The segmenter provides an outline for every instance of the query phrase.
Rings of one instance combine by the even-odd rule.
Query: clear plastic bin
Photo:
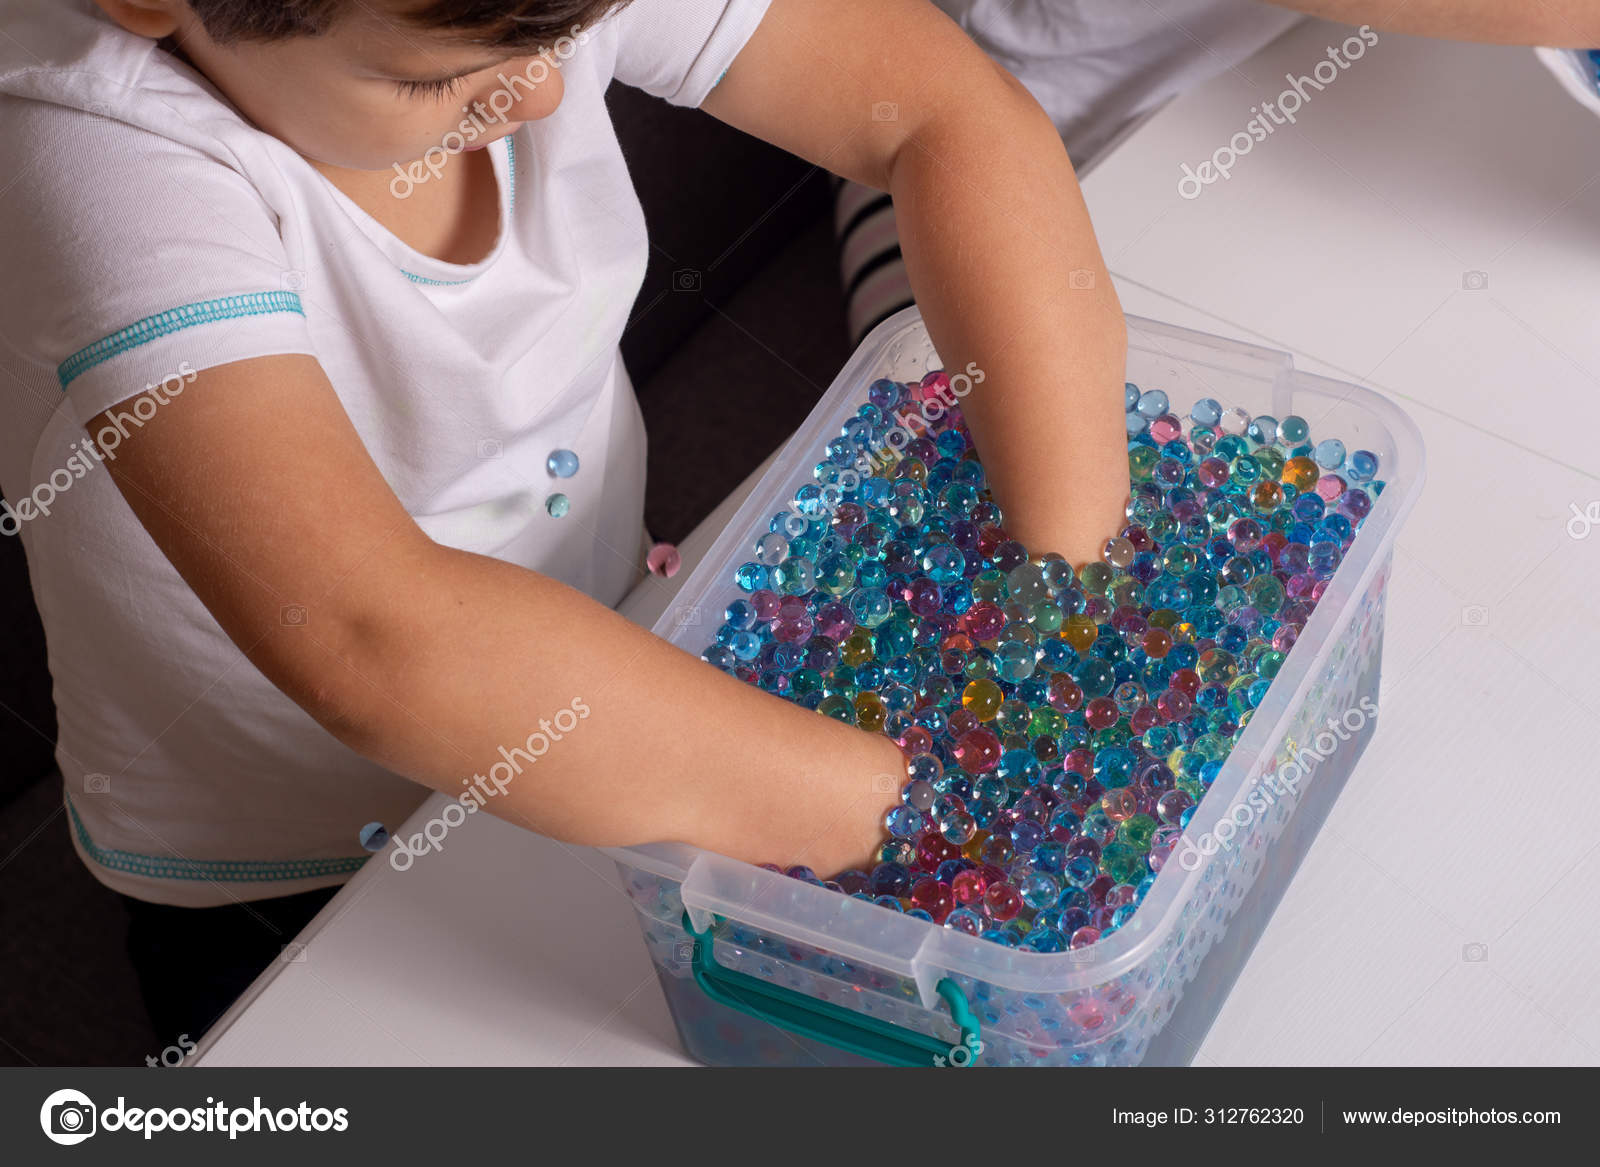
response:
[[[1166,391],[1180,417],[1202,396],[1258,414],[1304,416],[1314,432],[1378,454],[1385,488],[1308,623],[1139,910],[1120,930],[1084,950],[1048,955],[1007,948],[709,852],[678,844],[613,850],[687,1052],[709,1064],[1179,1065],[1189,1063],[1376,725],[1386,584],[1396,532],[1423,487],[1423,447],[1416,426],[1401,410],[1368,389],[1295,371],[1290,355],[1131,317],[1128,381]],[[873,330],[683,587],[654,631],[691,653],[702,650],[737,591],[731,571],[749,558],[749,543],[811,478],[812,465],[877,377],[911,382],[941,365],[914,308]],[[1303,772],[1294,797],[1251,800],[1258,780],[1295,760]]]

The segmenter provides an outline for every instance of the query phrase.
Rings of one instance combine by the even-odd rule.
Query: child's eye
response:
[[[440,80],[417,81],[413,80],[400,80],[395,83],[401,95],[407,97],[422,97],[441,99],[454,93],[461,87],[464,78],[457,77]]]

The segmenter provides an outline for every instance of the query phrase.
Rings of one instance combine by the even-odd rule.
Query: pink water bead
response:
[[[998,763],[1001,753],[1000,742],[994,733],[985,728],[977,728],[965,733],[957,739],[953,752],[956,762],[969,773],[984,773],[994,768]]]
[[[759,620],[770,621],[779,611],[781,600],[777,594],[769,590],[764,589],[753,592],[749,600]]]
[[[650,573],[663,578],[670,578],[677,574],[683,564],[681,554],[674,544],[666,542],[656,542],[647,553],[646,564]]]
[[[1326,502],[1332,502],[1337,499],[1345,492],[1347,485],[1344,479],[1336,474],[1324,474],[1318,480],[1315,487],[1315,492]]]
[[[1150,425],[1150,434],[1158,442],[1163,444],[1176,440],[1182,436],[1181,424],[1176,416],[1169,413],[1156,418]]]
[[[855,627],[854,616],[847,606],[838,602],[832,602],[822,606],[817,612],[815,626],[817,634],[840,643],[848,637]]]

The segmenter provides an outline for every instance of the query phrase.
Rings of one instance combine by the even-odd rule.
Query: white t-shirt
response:
[[[644,220],[602,97],[613,77],[680,105],[699,105],[760,23],[768,0],[639,0],[587,31],[561,64],[566,96],[556,113],[491,146],[502,224],[493,252],[479,264],[453,265],[415,252],[366,215],[289,147],[245,122],[203,77],[150,42],[118,29],[85,0],[0,0],[0,331],[0,488],[14,509],[0,512],[0,532],[21,535],[47,637],[59,727],[58,751],[75,845],[95,875],[112,888],[152,901],[201,906],[304,891],[342,881],[368,857],[357,837],[369,821],[396,828],[427,792],[344,747],[269,683],[233,645],[141,527],[86,442],[85,420],[165,381],[164,401],[122,423],[129,436],[181,408],[196,370],[266,354],[314,353],[389,486],[422,528],[438,542],[524,565],[615,604],[640,573],[645,446],[641,418],[617,348],[648,259]],[[545,461],[558,448],[579,455],[577,475],[553,479]],[[558,490],[571,501],[563,518],[545,505]],[[528,628],[527,652],[539,652],[540,629]]]
[[[1126,126],[1174,96],[1242,62],[1303,18],[1300,14],[1253,0],[935,0],[987,53],[1021,80],[1054,121],[1075,164],[1087,168]]]

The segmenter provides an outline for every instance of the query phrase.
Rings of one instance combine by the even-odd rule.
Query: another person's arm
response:
[[[1125,323],[1067,156],[1053,125],[1028,92],[925,0],[775,0],[763,23],[703,107],[716,116],[839,174],[893,194],[910,281],[935,346],[951,371],[975,362],[985,378],[961,403],[1010,533],[1036,553],[1057,552],[1078,563],[1097,558],[1104,542],[1122,527],[1128,482],[1123,396],[1126,344]]]
[[[1267,0],[1275,5],[1326,19],[1357,25],[1365,24],[1381,31],[1458,40],[1568,48],[1600,48],[1600,0]]]

